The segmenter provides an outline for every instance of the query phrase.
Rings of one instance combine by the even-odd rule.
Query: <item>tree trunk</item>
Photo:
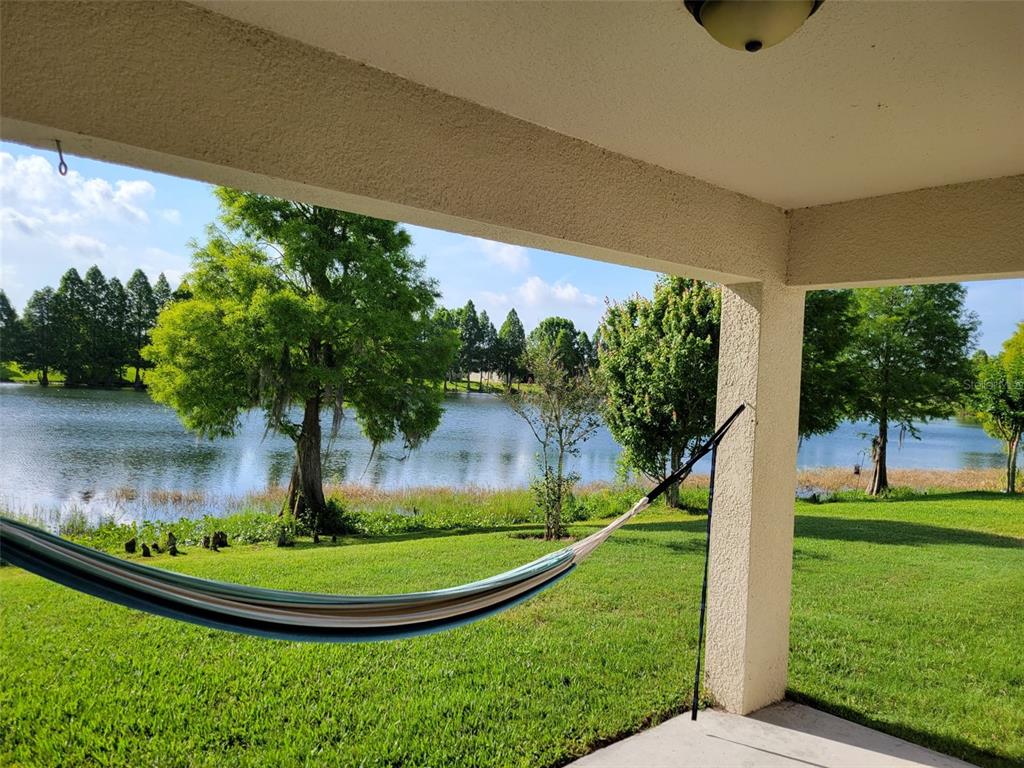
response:
[[[867,490],[869,495],[876,496],[888,490],[886,458],[887,452],[887,434],[888,428],[887,417],[884,413],[879,420],[878,433],[873,443],[873,450],[874,468],[869,486]]]
[[[41,372],[40,385],[43,387],[49,387],[48,371],[46,367],[44,367]]]
[[[326,511],[326,503],[323,491],[321,453],[321,436],[320,413],[321,398],[320,393],[306,400],[302,428],[296,445],[299,482],[302,498],[302,502],[309,514],[314,542],[318,542],[321,521]]]
[[[666,490],[666,503],[669,508],[676,509],[680,508],[679,499],[679,483],[674,483]],[[676,471],[680,465],[681,461],[681,452],[678,446],[673,445],[670,450],[670,465],[669,472],[670,474]]]
[[[1006,492],[1009,494],[1016,494],[1017,455],[1020,445],[1021,434],[1017,433],[1008,443],[1007,475],[1006,480]]]
[[[558,540],[563,534],[561,513],[562,509],[563,478],[564,464],[563,453],[560,449],[555,479],[555,491],[552,506],[546,517],[545,540]]]
[[[135,373],[133,385],[134,389],[138,390],[142,388],[142,382],[140,374],[140,370],[139,365],[135,365]]]
[[[280,515],[289,513],[296,517],[303,512],[298,462],[296,461],[293,465],[286,493],[286,498],[281,510]]]

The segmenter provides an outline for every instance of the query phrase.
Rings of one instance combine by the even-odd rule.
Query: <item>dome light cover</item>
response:
[[[777,44],[792,35],[817,9],[824,0],[685,0],[684,5],[713,38],[727,47],[753,53]]]

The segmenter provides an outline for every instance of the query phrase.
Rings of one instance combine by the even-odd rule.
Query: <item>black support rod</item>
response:
[[[708,584],[708,575],[711,535],[713,503],[717,452],[718,445],[714,442],[711,452],[711,471],[709,483],[709,492],[703,577],[701,593],[699,617],[698,639],[691,711],[691,718],[693,722],[697,720],[698,710],[704,635]]]

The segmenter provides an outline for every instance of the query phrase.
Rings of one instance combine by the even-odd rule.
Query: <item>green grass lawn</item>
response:
[[[152,617],[75,593],[13,568],[0,569],[0,763],[24,765],[523,765],[556,765],[686,709],[690,694],[704,518],[660,511],[648,513],[615,535],[569,578],[524,606],[456,631],[411,640],[359,645],[298,644],[233,635]],[[962,494],[913,501],[798,504],[790,672],[791,696],[983,765],[1008,766],[1024,761],[1024,502],[993,494]],[[282,549],[267,545],[239,546],[217,553],[194,549],[178,559],[158,558],[155,563],[212,578],[307,590],[376,593],[447,586],[503,570],[556,547],[506,529],[477,533],[441,533]],[[572,526],[577,535],[597,527],[590,522]]]

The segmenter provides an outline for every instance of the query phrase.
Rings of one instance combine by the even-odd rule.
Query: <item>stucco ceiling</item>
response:
[[[789,41],[751,56],[716,44],[677,2],[339,2],[200,0],[203,7],[641,160],[682,172],[788,209],[1024,172],[1024,2],[856,2],[829,0]]]

